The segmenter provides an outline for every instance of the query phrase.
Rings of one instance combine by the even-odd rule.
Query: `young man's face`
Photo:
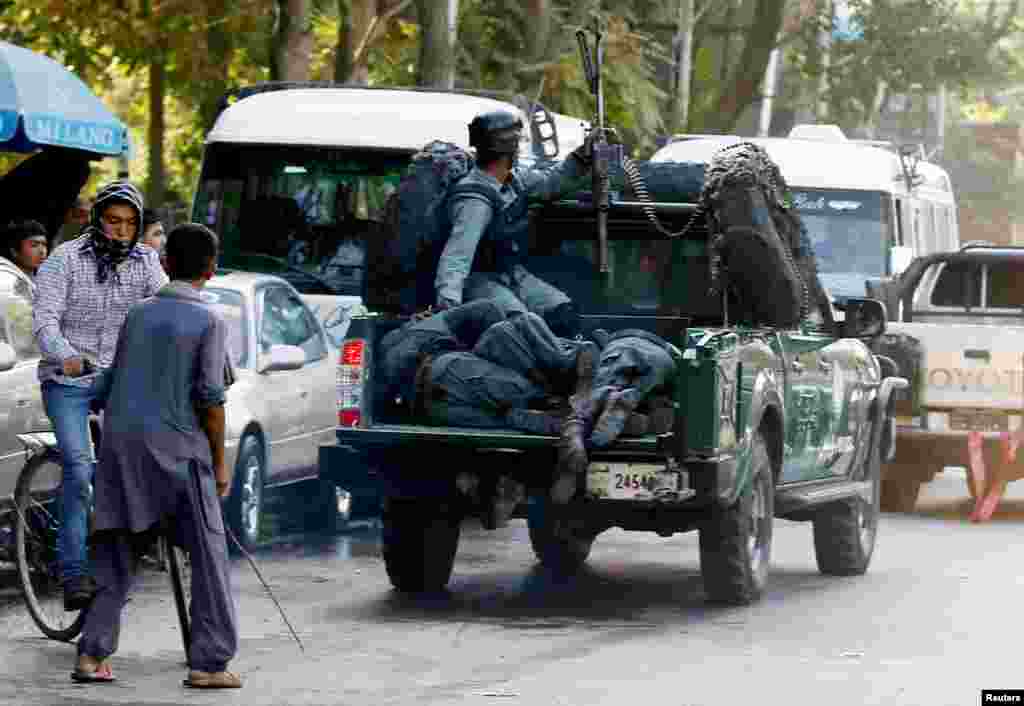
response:
[[[104,233],[110,238],[117,241],[131,243],[138,229],[138,217],[135,209],[126,204],[116,203],[107,207],[101,216],[101,221]]]
[[[142,238],[142,242],[158,252],[162,252],[165,240],[165,232],[162,224],[158,223],[152,223],[145,231]]]
[[[42,235],[38,235],[22,240],[15,254],[16,264],[23,269],[34,272],[40,266],[47,256],[48,252],[47,241],[46,237]]]

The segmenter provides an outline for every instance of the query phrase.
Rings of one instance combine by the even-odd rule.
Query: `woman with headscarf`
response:
[[[98,393],[100,373],[112,365],[119,333],[130,306],[152,295],[168,282],[156,251],[139,244],[143,228],[143,197],[137,188],[127,181],[115,181],[97,192],[90,214],[90,222],[79,237],[58,246],[37,272],[32,329],[42,355],[39,370],[44,407],[53,424],[63,462],[62,520],[58,540],[59,567],[63,583],[65,610],[78,610],[88,605],[95,592],[95,582],[88,576],[86,564],[87,504],[94,467],[91,459],[88,415]]]

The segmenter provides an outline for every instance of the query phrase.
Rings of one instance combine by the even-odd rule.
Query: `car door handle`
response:
[[[793,360],[790,365],[791,369],[795,372],[799,373],[805,371],[805,366],[798,360]]]
[[[824,373],[828,373],[832,371],[833,367],[833,363],[827,361],[821,360],[818,364],[819,369]]]
[[[15,406],[20,408],[30,406],[31,403],[31,399],[17,399],[15,402]]]
[[[991,356],[989,350],[979,349],[966,349],[963,353],[964,357],[970,359],[979,359],[981,360],[990,361]]]

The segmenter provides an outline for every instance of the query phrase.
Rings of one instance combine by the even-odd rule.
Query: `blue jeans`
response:
[[[495,364],[513,370],[528,379],[533,371],[537,371],[550,378],[574,378],[576,359],[581,344],[570,340],[557,338],[542,318],[531,311],[495,324],[486,330],[473,348],[473,353]]]
[[[587,413],[592,415],[599,409],[603,409],[589,439],[591,446],[598,448],[606,448],[621,434],[630,415],[637,407],[656,388],[669,382],[677,369],[671,354],[662,346],[641,337],[630,336],[612,340],[602,351],[595,376]]]
[[[97,382],[90,386],[74,386],[49,381],[42,383],[42,398],[45,410],[53,425],[59,448],[63,470],[62,479],[61,518],[58,539],[58,559],[62,580],[74,579],[87,575],[87,542],[89,504],[95,466],[90,449],[91,440],[88,419],[91,403],[97,396]]]

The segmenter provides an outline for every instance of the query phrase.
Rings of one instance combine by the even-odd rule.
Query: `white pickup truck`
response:
[[[896,445],[894,458],[883,467],[882,509],[894,511],[912,511],[921,487],[946,466],[968,466],[967,435],[970,430],[982,431],[986,447],[996,444],[1000,432],[1019,429],[1024,411],[1024,248],[969,243],[959,250],[918,258],[899,278],[881,291],[891,316],[882,353],[896,359],[901,375],[911,380],[910,393],[895,402]]]

